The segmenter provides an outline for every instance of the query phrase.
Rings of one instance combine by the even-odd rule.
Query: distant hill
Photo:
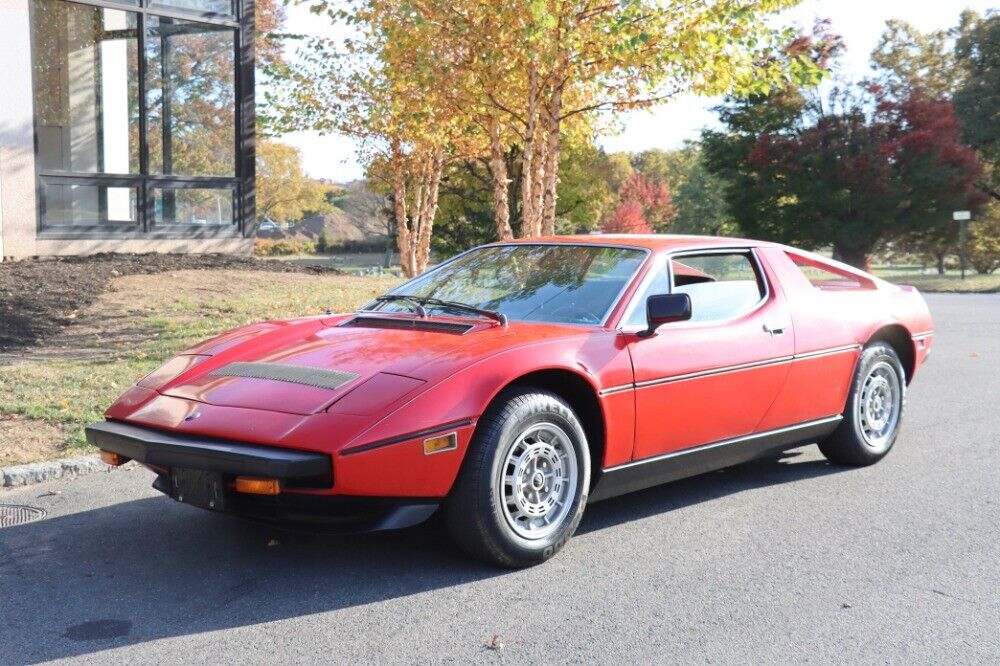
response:
[[[261,238],[303,240],[316,240],[325,228],[330,243],[362,243],[376,245],[386,240],[388,211],[383,197],[368,190],[364,181],[355,181],[344,185],[330,185],[328,199],[331,203],[327,210],[307,216],[293,225],[280,224],[278,229],[258,229],[257,236]]]

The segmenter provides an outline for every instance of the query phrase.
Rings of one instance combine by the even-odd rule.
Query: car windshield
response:
[[[469,316],[470,311],[439,303],[445,301],[500,313],[511,320],[600,325],[645,258],[646,251],[631,248],[590,245],[550,244],[512,244],[483,247],[470,251],[399,287],[365,309],[393,312],[413,312],[422,309],[429,313]],[[413,296],[411,302],[400,296]]]

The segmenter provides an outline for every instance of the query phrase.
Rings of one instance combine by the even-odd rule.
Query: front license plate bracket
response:
[[[170,494],[172,498],[180,502],[206,509],[221,511],[225,508],[224,482],[221,473],[209,471],[181,468],[174,468],[171,473]]]

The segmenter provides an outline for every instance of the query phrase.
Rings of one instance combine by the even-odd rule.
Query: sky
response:
[[[1000,6],[1000,0],[806,0],[780,15],[779,22],[809,28],[818,17],[831,19],[833,31],[843,36],[847,49],[839,65],[841,75],[849,79],[858,79],[867,74],[869,54],[875,46],[887,20],[893,18],[904,19],[923,31],[953,27],[957,24],[960,13],[967,8],[982,12]],[[670,149],[680,147],[685,141],[697,139],[702,128],[717,126],[716,116],[710,110],[719,100],[685,94],[662,106],[647,111],[624,113],[620,118],[621,133],[599,137],[598,143],[609,152],[625,151],[634,152],[652,148]],[[364,171],[356,156],[354,142],[347,136],[321,136],[311,132],[288,134],[282,139],[302,150],[305,171],[311,176],[345,182],[363,177]],[[302,7],[289,8],[288,31],[302,33],[316,33],[321,21]]]

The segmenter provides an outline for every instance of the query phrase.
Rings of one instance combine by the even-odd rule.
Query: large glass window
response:
[[[234,30],[225,27],[149,15],[147,22],[145,50],[146,63],[147,117],[150,172],[158,174],[222,176],[233,175],[235,171],[235,139]]]
[[[176,9],[190,10],[198,12],[207,12],[221,14],[233,14],[232,0],[153,0],[152,6]]]
[[[203,188],[156,188],[154,198],[154,217],[156,225],[194,225],[200,227],[218,227],[232,224],[234,219],[233,189]]]
[[[62,231],[187,230],[207,227],[239,229],[243,185],[241,164],[248,162],[237,139],[238,109],[252,106],[249,92],[237,101],[237,81],[241,66],[252,70],[252,63],[237,62],[237,45],[241,27],[235,0],[114,0],[122,9],[87,4],[89,0],[31,0],[32,52],[40,228]],[[190,14],[190,19],[159,15],[157,8],[172,14]]]
[[[56,227],[89,227],[107,225],[120,225],[134,226],[137,222],[137,193],[135,188],[126,186],[86,185],[69,182],[53,182],[47,179],[42,185],[45,217],[49,226]]]
[[[44,169],[93,173],[139,173],[139,132],[137,18],[136,13],[53,0],[36,0],[33,13],[33,67],[38,166]]]

